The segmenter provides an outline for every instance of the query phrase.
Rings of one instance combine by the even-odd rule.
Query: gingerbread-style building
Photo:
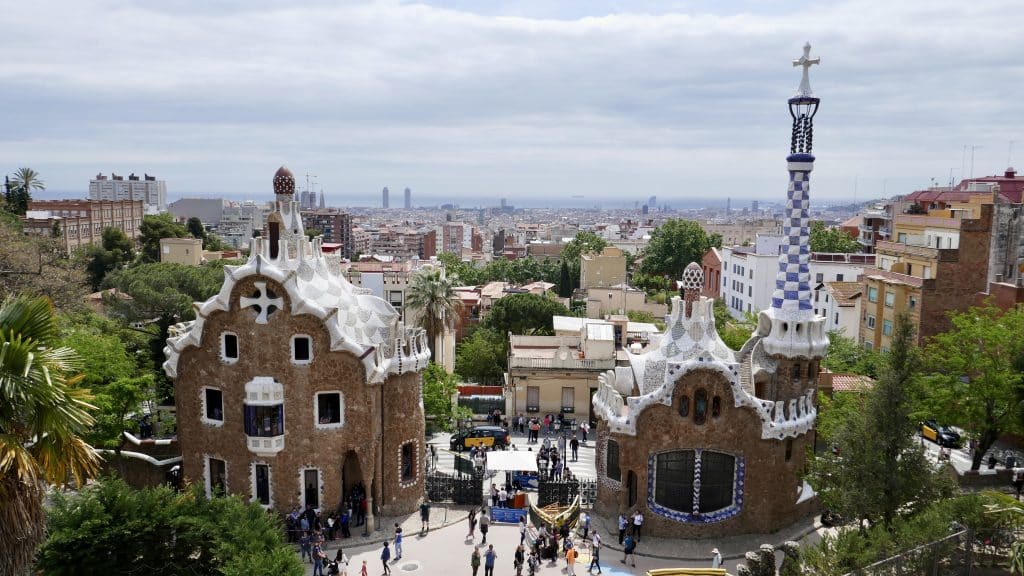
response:
[[[263,237],[255,238],[246,264],[226,267],[221,292],[196,306],[196,321],[175,326],[166,348],[165,372],[175,383],[179,441],[186,476],[205,485],[209,494],[221,489],[281,511],[307,506],[334,508],[358,482],[365,486],[370,513],[397,514],[414,510],[424,493],[424,417],[421,393],[421,374],[431,356],[423,329],[404,327],[391,304],[351,284],[325,259],[319,238],[309,240],[303,230],[292,173],[283,167],[274,175],[275,210],[269,215]]]
[[[829,345],[824,318],[815,316],[810,299],[808,200],[812,156],[812,121],[819,102],[811,93],[806,70],[818,61],[810,59],[807,45],[803,57],[793,63],[805,69],[798,94],[789,100],[793,123],[792,151],[787,158],[790,177],[784,231],[789,240],[782,249],[771,308],[760,313],[756,331],[737,353],[726,346],[716,332],[712,299],[700,295],[704,277],[700,264],[690,263],[683,276],[684,297],[673,297],[672,313],[662,340],[629,357],[629,364],[603,374],[593,403],[598,418],[598,509],[609,516],[639,509],[644,515],[644,533],[691,538],[710,538],[736,534],[773,532],[814,511],[815,501],[812,489],[800,479],[817,414],[815,396],[820,363]],[[742,280],[733,270],[722,270],[721,281]]]

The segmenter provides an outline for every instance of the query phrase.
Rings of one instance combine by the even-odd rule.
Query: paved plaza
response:
[[[383,575],[380,553],[385,539],[393,544],[395,521],[402,525],[404,536],[402,560],[392,559],[390,564],[393,575],[424,574],[453,576],[472,573],[469,560],[473,547],[482,545],[479,529],[472,540],[467,538],[469,505],[434,504],[431,513],[431,532],[421,535],[418,513],[396,518],[379,518],[380,530],[364,536],[359,527],[353,530],[354,539],[330,541],[325,548],[332,559],[340,545],[350,559],[349,574],[358,575],[363,560],[367,562],[369,575]],[[603,544],[600,556],[602,573],[611,575],[644,574],[648,569],[674,567],[710,567],[712,548],[719,547],[725,559],[725,567],[733,573],[747,551],[754,550],[764,543],[778,545],[787,540],[796,540],[807,546],[817,542],[822,529],[811,518],[772,535],[739,536],[715,540],[684,540],[643,537],[637,547],[636,568],[620,563],[623,555],[618,539],[614,518],[601,518],[594,516],[593,525],[601,533]],[[498,555],[495,575],[514,575],[513,556],[520,539],[516,525],[492,524],[487,544],[493,544]],[[567,463],[574,474],[582,478],[594,478],[596,474],[594,463],[594,443],[592,438],[579,449],[579,461]],[[437,447],[437,469],[446,472],[454,471],[455,455],[448,450],[449,438],[448,434],[438,434],[428,441]],[[557,563],[543,562],[539,575],[565,574],[565,561]],[[589,550],[583,549],[577,562],[576,574],[586,574],[591,558]],[[518,450],[536,449],[535,445],[528,445],[524,436],[516,435],[512,439]],[[307,564],[306,574],[313,574],[312,565]],[[485,480],[484,489],[488,488],[490,482]],[[781,551],[776,557],[781,561]]]

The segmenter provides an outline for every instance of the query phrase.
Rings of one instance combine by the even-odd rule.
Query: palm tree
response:
[[[22,297],[5,299],[0,305],[0,550],[0,574],[22,574],[31,568],[36,548],[44,537],[45,517],[42,504],[46,484],[66,485],[73,480],[80,485],[97,472],[98,459],[92,448],[80,437],[94,421],[90,415],[87,391],[76,386],[81,377],[77,372],[78,358],[71,349],[53,347],[58,337],[56,318],[51,302],[45,298]]]
[[[17,214],[24,215],[27,210],[28,204],[31,199],[31,190],[45,190],[45,184],[40,178],[38,173],[33,169],[26,167],[21,167],[13,174],[13,178],[9,179],[6,192],[6,199],[8,206],[8,210]]]
[[[437,358],[437,337],[447,328],[454,328],[456,317],[462,309],[462,303],[454,291],[458,276],[446,276],[443,269],[433,268],[423,270],[416,274],[406,294],[405,307],[418,314],[419,323],[425,330],[430,343],[432,360]]]

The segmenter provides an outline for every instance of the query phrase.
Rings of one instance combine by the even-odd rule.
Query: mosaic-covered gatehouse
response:
[[[364,486],[370,513],[398,514],[415,510],[424,492],[424,417],[421,394],[421,375],[431,356],[423,329],[404,327],[391,304],[349,283],[324,256],[319,238],[308,239],[302,227],[292,173],[283,167],[274,175],[275,210],[269,215],[263,237],[254,238],[251,253],[245,265],[225,267],[225,280],[218,295],[195,305],[196,321],[175,326],[166,348],[165,372],[175,383],[179,440],[186,477],[205,486],[208,493],[224,491],[281,511],[296,507],[335,508],[354,485]]]
[[[599,419],[598,472],[598,507],[607,516],[640,509],[644,516],[644,534],[697,538],[746,533],[770,533],[814,511],[813,490],[799,479],[817,415],[815,396],[819,363],[828,347],[824,318],[813,315],[809,282],[809,175],[813,167],[812,122],[819,100],[812,95],[806,69],[819,61],[809,57],[810,46],[805,46],[803,57],[793,62],[805,72],[797,95],[788,101],[793,120],[791,151],[787,159],[790,178],[784,226],[788,241],[781,254],[771,308],[760,313],[756,331],[738,352],[727,347],[716,332],[712,300],[699,295],[703,282],[701,267],[692,262],[683,274],[683,298],[674,297],[666,334],[660,340],[639,353],[629,355],[629,365],[603,373],[593,404]],[[722,282],[731,281],[736,270],[722,270]]]

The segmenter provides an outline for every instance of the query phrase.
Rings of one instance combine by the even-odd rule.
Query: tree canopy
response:
[[[48,523],[49,537],[39,554],[38,567],[44,573],[59,576],[86,574],[120,574],[128,576],[213,574],[228,576],[302,576],[304,569],[293,548],[285,542],[280,521],[256,504],[245,504],[238,496],[206,498],[200,485],[180,494],[166,487],[134,490],[118,479],[106,479],[82,489],[77,495],[56,494]]]
[[[190,236],[188,229],[181,224],[175,221],[170,213],[163,213],[156,215],[145,215],[140,226],[141,259],[143,263],[160,262],[160,239],[165,238],[185,238]]]
[[[452,400],[459,382],[459,375],[447,373],[442,365],[431,362],[423,373],[423,399],[425,416],[433,417],[435,422],[444,430],[449,430],[452,417],[456,416]]]
[[[19,215],[25,215],[30,201],[33,190],[45,190],[45,185],[39,174],[34,169],[27,167],[21,167],[7,178],[5,184],[5,207],[9,212]]]
[[[405,308],[414,313],[419,323],[426,332],[431,350],[432,359],[437,359],[437,338],[447,328],[453,328],[463,305],[454,289],[458,280],[458,276],[446,275],[439,269],[425,269],[415,274],[406,293]]]
[[[951,315],[952,328],[947,332],[934,336],[927,348],[928,366],[933,370],[928,376],[926,404],[931,414],[941,421],[961,427],[977,442],[971,469],[979,469],[984,454],[1004,432],[1020,432],[1022,411],[1021,397],[1024,392],[1024,375],[1013,362],[1024,352],[1024,311],[1019,306],[1005,312],[991,304]]]
[[[456,276],[463,285],[480,285],[495,281],[503,281],[518,284],[523,284],[535,281],[543,281],[555,284],[561,289],[561,269],[558,262],[549,258],[538,259],[530,257],[508,260],[501,258],[493,260],[484,266],[478,266],[471,262],[463,262],[454,253],[444,252],[437,257],[444,264],[447,274]]]
[[[109,227],[103,230],[101,244],[91,246],[85,251],[86,263],[86,270],[93,290],[99,290],[106,275],[110,272],[131,263],[134,258],[134,246],[132,240],[120,229]]]
[[[644,251],[641,272],[648,275],[667,275],[673,279],[681,278],[684,269],[691,262],[700,263],[705,252],[716,243],[721,244],[721,237],[709,236],[697,222],[689,220],[670,219],[654,230]]]
[[[553,335],[553,316],[557,315],[566,316],[570,315],[568,309],[557,301],[547,297],[528,293],[508,295],[496,301],[481,325],[500,334],[512,333],[522,335]]]
[[[507,336],[503,333],[484,327],[478,327],[468,336],[462,339],[456,350],[455,367],[456,372],[468,380],[486,385],[499,383],[505,369],[507,361]]]
[[[86,276],[81,266],[65,257],[54,239],[24,234],[16,217],[5,213],[0,213],[0,278],[0,291],[7,294],[17,294],[29,296],[44,296],[50,299],[60,311],[80,310],[83,306],[83,298],[87,293]]]
[[[861,251],[861,247],[859,243],[847,233],[837,228],[826,228],[823,222],[818,220],[811,222],[809,234],[810,236],[810,249],[812,252],[833,253],[852,253]]]
[[[848,337],[838,331],[829,332],[830,345],[825,358],[821,365],[834,373],[846,373],[864,375],[873,378],[877,378],[882,360],[881,356],[877,351],[866,349],[853,338]]]
[[[561,259],[569,263],[571,267],[574,264],[578,266],[581,255],[590,252],[595,252],[599,253],[610,244],[607,241],[591,231],[580,231],[571,241],[564,246],[561,252]]]
[[[874,386],[867,391],[841,393],[822,416],[821,437],[836,449],[816,456],[810,461],[807,479],[827,507],[842,516],[891,527],[899,515],[910,515],[926,507],[931,500],[948,494],[950,486],[926,458],[924,449],[914,438],[917,425],[912,416],[913,402],[919,392],[916,377],[920,366],[918,350],[913,347],[913,324],[905,313],[896,318],[891,350],[886,354],[880,375]]]

